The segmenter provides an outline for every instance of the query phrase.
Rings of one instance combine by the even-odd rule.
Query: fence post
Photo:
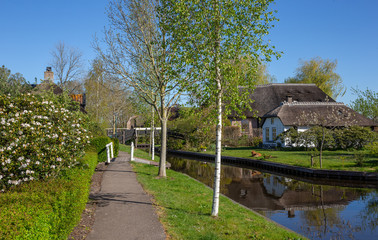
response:
[[[135,143],[131,142],[131,157],[130,161],[133,161],[134,159],[134,144]]]
[[[109,149],[108,145],[106,145],[107,155],[107,162],[109,165],[110,161],[110,156]]]
[[[113,159],[114,158],[113,147],[113,142],[109,143],[111,144],[111,158]]]

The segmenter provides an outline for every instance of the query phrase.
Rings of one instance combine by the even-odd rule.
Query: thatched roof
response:
[[[314,84],[303,84],[281,83],[273,83],[275,84],[257,85],[254,91],[250,96],[250,98],[255,101],[251,105],[252,111],[245,111],[244,113],[246,117],[261,117],[278,106],[282,103],[288,100],[290,96],[292,101],[303,102],[335,102],[335,100],[330,97]],[[237,117],[234,113],[229,117]]]
[[[60,87],[50,80],[44,80],[43,82],[35,86],[33,89],[34,92],[39,93],[45,92],[53,90],[53,92],[55,95],[59,95],[63,93],[63,91]]]
[[[319,125],[320,122],[326,123],[327,126],[348,126],[352,125],[365,126],[376,126],[376,124],[371,120],[353,110],[342,103],[332,102],[295,102],[291,103],[284,103],[263,116],[263,122],[266,118],[273,117],[278,117],[285,126],[304,126]]]

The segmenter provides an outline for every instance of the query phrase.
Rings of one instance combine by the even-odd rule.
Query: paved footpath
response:
[[[130,155],[121,151],[115,161],[110,163],[103,175],[101,190],[98,194],[90,196],[92,199],[97,201],[97,207],[95,213],[95,222],[93,227],[86,239],[91,240],[95,240],[99,239],[104,240],[121,240],[136,239],[161,240],[166,239],[165,233],[152,204],[150,196],[146,194],[142,187],[136,179],[136,175],[132,170],[130,163]]]

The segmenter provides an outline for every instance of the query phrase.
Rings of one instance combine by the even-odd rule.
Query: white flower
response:
[[[1,176],[0,174],[0,181],[3,177],[2,174]]]
[[[35,164],[38,165],[41,163],[38,161],[36,161]]]
[[[50,168],[55,169],[57,167],[55,165],[51,165]]]
[[[62,160],[59,156],[57,159],[58,162],[61,162]]]
[[[5,160],[5,164],[6,163],[10,164],[11,163],[11,159],[7,158],[9,159]]]

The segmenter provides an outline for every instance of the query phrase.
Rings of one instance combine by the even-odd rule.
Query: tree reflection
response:
[[[280,215],[278,222],[284,225],[288,218],[299,218],[300,225],[294,226],[293,230],[301,233],[313,239],[354,239],[355,236],[360,237],[358,232],[362,232],[363,235],[370,234],[374,235],[378,224],[378,190],[366,189],[357,189],[342,187],[311,184],[281,176],[265,173],[250,169],[227,166],[222,166],[221,175],[221,192],[236,201],[254,210],[261,210],[260,213],[270,218],[275,217],[277,219],[276,211],[287,211],[287,215]],[[169,158],[172,169],[183,172],[211,187],[213,186],[214,170],[214,166],[212,163],[176,158]],[[362,210],[357,214],[346,207],[353,201]],[[366,232],[370,229],[371,233]]]
[[[373,191],[367,200],[367,203],[365,207],[361,212],[359,216],[361,219],[361,229],[366,230],[368,227],[372,232],[378,225],[378,190]]]

